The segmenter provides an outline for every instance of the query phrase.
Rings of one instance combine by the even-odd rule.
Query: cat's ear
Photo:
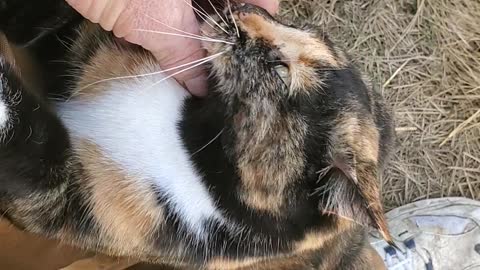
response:
[[[386,241],[392,242],[385,217],[380,195],[379,180],[378,149],[378,136],[373,127],[369,126],[369,131],[360,133],[356,131],[366,130],[359,127],[353,128],[350,126],[347,130],[343,129],[342,132],[336,134],[335,143],[331,146],[330,156],[331,164],[319,173],[319,186],[318,193],[320,197],[319,210],[325,214],[332,214],[352,220],[357,223],[373,226],[374,228],[378,229]]]

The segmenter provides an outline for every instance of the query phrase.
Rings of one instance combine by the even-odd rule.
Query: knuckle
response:
[[[93,4],[94,0],[84,0],[80,1],[75,1],[72,3],[72,7],[83,16],[86,17],[88,16],[87,12],[88,13],[92,4]]]

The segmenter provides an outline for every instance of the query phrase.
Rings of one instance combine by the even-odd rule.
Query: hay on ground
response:
[[[336,0],[285,0],[282,4],[282,12],[284,16],[304,19],[324,27],[331,38],[344,46],[352,56],[360,68],[372,77],[394,110],[397,122],[398,144],[396,154],[382,180],[384,201],[388,209],[420,199],[448,196],[464,196],[476,199],[480,197],[480,1],[476,0]]]

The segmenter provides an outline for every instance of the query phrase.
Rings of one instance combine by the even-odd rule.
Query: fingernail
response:
[[[278,0],[274,0],[276,1],[272,1],[272,5],[271,10],[272,15],[276,15],[278,13],[280,4]]]

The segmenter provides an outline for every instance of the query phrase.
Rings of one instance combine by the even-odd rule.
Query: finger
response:
[[[203,75],[196,77],[188,80],[184,82],[185,86],[186,89],[191,93],[196,96],[201,97],[206,96],[207,92],[208,85],[207,84],[207,76]]]
[[[66,0],[72,7],[84,17],[94,23],[99,23],[104,30],[110,31],[113,29],[117,21],[122,13],[125,9],[127,0]]]
[[[187,65],[182,69],[189,69],[175,75],[174,78],[191,93],[196,96],[204,96],[207,92],[207,74],[203,64],[190,69],[188,68],[200,63],[199,61],[206,56],[206,52],[204,50],[197,48],[198,45],[193,42],[191,42],[181,49],[177,48],[165,49],[157,53],[153,53],[159,62],[162,69],[169,69],[173,68],[196,61],[195,64]],[[166,75],[172,75],[182,70],[181,68],[166,72]]]
[[[105,12],[105,11],[107,7],[110,3],[112,1],[108,0],[95,0],[90,5],[88,9],[83,16],[88,19],[92,22],[94,23],[98,23],[100,21],[102,14],[105,14],[105,16],[108,16],[108,12]]]
[[[278,12],[279,8],[279,1],[277,0],[243,0],[243,2],[253,4],[261,7],[267,10],[270,14],[274,15]]]
[[[105,10],[99,20],[99,24],[107,31],[112,31],[117,23],[117,22],[122,15],[126,8],[126,1],[118,0],[112,0],[114,1],[110,1],[110,3]]]
[[[97,13],[101,13],[104,9],[109,0],[66,0],[68,4],[69,4],[78,12],[84,17],[90,20],[96,20]]]
[[[157,0],[150,1],[145,0],[65,0],[82,15],[91,21],[100,24],[102,28],[108,31],[112,31],[118,37],[132,43],[137,44],[152,52],[157,59],[162,69],[166,69],[198,60],[205,56],[205,52],[195,53],[201,50],[201,45],[200,41],[186,38],[168,36],[138,31],[135,29],[149,29],[167,32],[175,32],[171,29],[166,28],[145,16],[154,10],[165,11],[165,2]],[[198,34],[200,28],[192,10],[182,2],[175,2],[176,6],[171,7],[179,14],[155,13],[156,17],[160,17],[159,21],[163,21],[172,26],[194,34]],[[187,87],[190,92],[195,95],[204,95],[207,91],[205,69],[198,67],[178,74],[174,78],[183,85]],[[181,70],[180,68],[166,73],[170,75]]]

